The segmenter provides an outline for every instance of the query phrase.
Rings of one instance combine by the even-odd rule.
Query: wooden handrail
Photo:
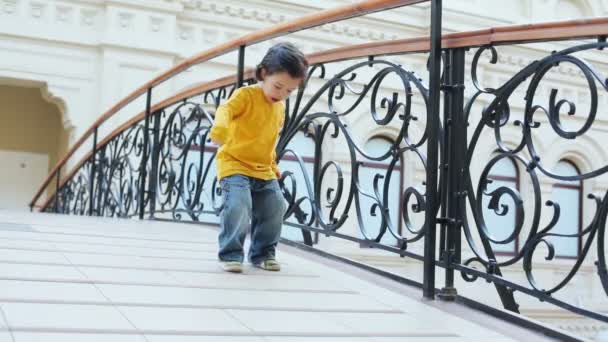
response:
[[[486,45],[497,45],[514,44],[587,38],[608,35],[608,18],[595,18],[597,19],[576,20],[526,25],[508,26],[488,29],[447,34],[442,37],[442,48],[457,48],[476,47]],[[424,52],[428,52],[430,48],[430,39],[426,37],[387,41],[355,45],[311,54],[306,57],[311,64],[331,62],[366,57],[372,55],[385,55]],[[204,83],[187,89],[155,105],[151,110],[154,111],[174,104],[184,99],[218,87],[228,85],[235,82],[236,76],[231,76]],[[142,112],[114,131],[98,144],[102,146],[116,136],[136,122],[143,119],[145,113]],[[30,204],[33,206],[52,178],[56,169],[62,165],[73,152],[72,150],[49,175]],[[61,183],[63,185],[91,155],[90,151]],[[246,70],[245,78],[253,76],[253,70]]]
[[[352,18],[385,10],[430,1],[428,0],[365,0],[353,4],[325,10],[300,17],[288,22],[282,23],[269,28],[259,30],[232,40],[194,56],[173,67],[140,87],[114,105],[99,117],[56,165],[49,174],[29,205],[33,207],[38,198],[52,179],[54,175],[86,140],[92,135],[96,128],[113,116],[121,109],[155,86],[195,65],[236,50],[241,46],[252,45],[282,35],[295,32],[341,20]]]
[[[578,20],[501,27],[447,34],[442,36],[442,49],[478,47],[485,45],[502,45],[589,38],[608,35],[608,17]],[[311,64],[326,62],[331,62],[377,55],[403,54],[407,53],[426,52],[430,51],[430,40],[427,36],[418,38],[405,39],[354,45],[342,48],[328,50],[312,54],[307,57]]]

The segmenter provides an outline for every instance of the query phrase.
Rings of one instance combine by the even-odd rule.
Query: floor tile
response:
[[[146,334],[154,334],[154,332],[175,332],[179,331],[216,333],[221,332],[226,333],[230,332],[244,334],[251,332],[246,327],[234,318],[222,310],[210,309],[197,309],[163,308],[131,307],[119,307],[119,309],[135,326]]]
[[[116,308],[108,306],[82,305],[56,304],[5,303],[0,303],[6,315],[9,326],[18,330],[28,328],[62,330],[72,330],[81,331],[84,329],[107,330],[125,330],[136,331],[135,329]]]
[[[15,342],[105,342],[109,341],[114,342],[147,342],[143,335],[135,334],[128,335],[110,334],[101,334],[67,333],[28,333],[14,332]]]
[[[104,302],[108,300],[91,284],[69,283],[44,282],[34,281],[14,281],[0,280],[0,302],[2,299],[9,300],[26,300],[43,301],[47,300],[54,301],[91,301]]]

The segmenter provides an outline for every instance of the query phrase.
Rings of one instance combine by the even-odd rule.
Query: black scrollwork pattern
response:
[[[581,57],[582,52],[606,48],[606,43],[599,42],[581,45],[551,54],[528,65],[499,87],[484,87],[478,76],[483,57],[489,55],[491,65],[498,62],[498,51],[492,46],[479,48],[472,59],[471,80],[475,90],[465,108],[465,118],[472,125],[473,133],[467,148],[465,187],[473,220],[467,220],[467,214],[463,211],[465,236],[473,256],[463,262],[463,277],[468,281],[474,281],[478,277],[467,271],[468,264],[481,264],[490,273],[497,268],[521,265],[526,276],[529,293],[546,299],[565,287],[580,270],[594,243],[597,242],[597,265],[601,282],[608,294],[604,241],[608,195],[587,194],[594,203],[590,223],[576,233],[567,234],[555,232],[555,227],[567,212],[575,209],[562,206],[552,198],[545,198],[540,183],[571,182],[581,183],[608,173],[608,165],[576,175],[562,174],[551,170],[551,165],[547,165],[538,144],[541,139],[555,138],[572,144],[589,133],[597,118],[600,93],[608,91],[606,79],[590,64]],[[542,261],[534,255],[544,251],[544,263],[555,261],[559,252],[551,240],[557,237],[580,242],[579,254],[571,262],[569,271],[553,284],[545,283],[535,276],[534,265]],[[589,101],[584,112],[570,99],[560,97],[562,93],[556,83],[547,77],[561,66],[571,67],[586,86]],[[517,189],[499,185],[489,190],[492,182],[491,171],[496,164],[505,159],[512,161],[522,173],[522,182],[529,184],[527,194],[523,194]],[[481,161],[475,154],[485,142],[482,137],[487,130],[492,133],[495,150],[494,155],[483,168],[475,186],[471,172],[472,166]],[[517,240],[520,245],[514,253],[497,257],[493,247],[510,244]],[[487,215],[505,217],[509,212],[514,218],[507,228],[505,223],[499,227],[489,225]],[[521,117],[517,118],[512,104],[520,100],[517,94],[524,94]],[[478,122],[471,122],[482,98],[489,99],[482,111]],[[508,130],[514,131],[520,132],[516,140],[506,141],[504,137]],[[594,315],[561,302],[553,302],[563,307],[587,315]],[[541,216],[542,209],[549,210],[551,219],[548,224],[542,223]],[[565,116],[577,118],[578,127],[574,128],[564,120]],[[497,229],[507,232],[502,239],[494,235]],[[547,87],[551,88],[546,97],[543,90]],[[593,316],[606,322],[606,316]]]
[[[541,127],[562,140],[574,142],[589,133],[598,115],[600,94],[608,90],[607,80],[580,56],[580,52],[607,47],[605,42],[582,45],[557,52],[529,64],[503,84],[493,87],[484,85],[480,77],[484,58],[488,56],[490,65],[498,64],[499,52],[493,45],[479,48],[473,57],[469,82],[474,90],[461,112],[468,127],[463,129],[463,170],[442,169],[440,177],[449,177],[448,172],[461,172],[459,194],[463,203],[459,208],[458,218],[442,217],[442,227],[461,226],[468,250],[463,252],[464,260],[445,252],[437,262],[442,266],[459,270],[466,281],[472,282],[481,277],[514,290],[522,291],[566,308],[604,321],[608,319],[554,299],[552,295],[565,287],[579,271],[593,246],[597,248],[597,265],[600,281],[608,295],[608,274],[605,256],[605,229],[608,212],[608,194],[587,194],[595,209],[590,223],[576,234],[556,233],[555,227],[568,209],[554,199],[543,197],[542,184],[553,181],[584,182],[608,173],[608,165],[576,175],[555,173],[542,157],[538,142]],[[409,248],[425,236],[429,228],[425,218],[428,209],[425,181],[430,172],[427,167],[429,90],[422,79],[388,58],[349,62],[347,67],[331,63],[313,65],[298,92],[287,99],[285,123],[276,151],[283,172],[279,180],[287,205],[284,221],[300,230],[338,237],[423,260]],[[146,213],[157,218],[194,221],[216,221],[221,204],[221,196],[215,172],[216,147],[211,144],[208,137],[216,108],[232,94],[237,85],[228,84],[160,109],[150,115],[148,132],[143,121],[137,122],[101,146],[94,157],[83,164],[63,186],[45,210],[64,213],[128,217],[140,215],[141,197]],[[544,284],[536,275],[534,266],[542,252],[546,263],[556,260],[555,237],[581,240],[580,252],[563,278],[552,284]],[[549,82],[546,78],[560,65],[567,65],[575,70],[587,86],[589,101],[583,114],[573,99],[564,98],[559,89],[551,89],[545,99],[541,94]],[[522,182],[528,183],[527,192],[497,183],[492,174],[498,165],[508,160],[520,171]],[[374,131],[393,131],[381,152],[367,150],[366,143]],[[440,165],[446,166],[448,156],[444,155],[450,123],[441,121],[438,134]],[[523,285],[503,278],[499,269],[521,266],[528,282]],[[402,167],[413,164],[423,177],[405,177]],[[518,245],[512,254],[498,255],[496,247],[514,244]],[[493,152],[488,160],[477,158],[481,150],[488,151],[488,139]],[[449,181],[443,178],[436,197],[451,197],[441,186]],[[522,113],[514,109],[519,94],[523,94]],[[565,116],[578,118],[579,127],[572,128]],[[444,55],[444,83],[451,61]],[[552,212],[550,222],[543,223],[542,212]],[[495,218],[512,218],[497,228]],[[505,138],[514,131],[518,137],[514,140]],[[338,68],[333,77],[329,75],[331,68]],[[93,161],[97,172],[91,176]],[[496,235],[498,228],[507,234]],[[479,175],[473,172],[481,164]]]

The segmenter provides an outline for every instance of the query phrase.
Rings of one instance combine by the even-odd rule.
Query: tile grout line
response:
[[[223,312],[230,317],[247,329],[253,334],[257,333],[256,332],[252,327],[250,327],[242,321],[240,320],[230,312],[230,309],[221,309],[222,313]]]
[[[90,237],[109,238],[128,240],[148,241],[155,242],[169,242],[176,243],[199,244],[207,245],[210,244],[215,244],[213,243],[204,241],[182,240],[172,240],[148,238],[144,237],[128,236],[112,235],[108,235],[101,233],[90,234],[80,233],[57,232],[47,231],[40,231],[40,233],[49,234],[59,235],[80,236]]]
[[[165,251],[199,252],[213,252],[212,250],[180,248],[162,247],[154,247],[142,245],[115,244],[113,243],[89,242],[77,241],[78,242],[62,240],[58,240],[39,238],[34,238],[16,237],[18,238],[0,236],[0,240],[17,241],[26,241],[55,243],[70,244],[86,245],[93,246],[108,246],[115,247],[134,248],[151,249]]]
[[[96,306],[114,306],[137,307],[162,308],[189,309],[212,310],[225,310],[258,311],[298,312],[321,313],[339,313],[362,314],[391,314],[400,315],[405,313],[399,310],[373,309],[359,309],[337,308],[320,309],[300,307],[279,307],[257,306],[239,306],[217,305],[187,304],[155,304],[132,302],[120,302],[114,301],[110,302],[77,300],[71,300],[27,299],[5,298],[0,297],[0,303],[32,304],[67,305]]]
[[[13,331],[9,323],[8,319],[4,310],[2,307],[2,305],[0,305],[0,315],[2,316],[2,320],[3,320],[7,328],[9,334],[11,338],[12,342],[16,342],[15,339]]]
[[[136,335],[140,336],[145,335],[171,336],[175,335],[179,336],[232,337],[326,337],[336,337],[341,338],[352,337],[356,338],[361,337],[367,338],[371,337],[378,338],[396,338],[403,337],[410,338],[414,337],[429,338],[458,338],[460,336],[449,333],[438,333],[434,334],[417,332],[418,333],[376,333],[364,335],[350,332],[339,333],[317,332],[302,332],[286,331],[264,332],[251,331],[251,333],[238,332],[232,331],[214,331],[192,330],[183,330],[179,331],[171,330],[160,330],[146,329],[137,331],[122,329],[106,329],[84,328],[77,329],[71,328],[28,327],[16,326],[13,330],[17,332],[46,333],[85,334],[95,334],[108,335],[113,334],[132,335]]]
[[[102,265],[98,264],[69,264],[53,262],[32,262],[34,261],[27,262],[23,261],[3,260],[0,259],[0,263],[13,264],[33,265],[44,266],[75,266],[95,268],[116,269],[150,271],[161,271],[178,272],[191,273],[214,274],[225,274],[225,272],[218,270],[205,270],[186,268],[173,268],[159,267],[155,268],[151,267],[135,266]],[[252,275],[266,277],[275,276],[290,278],[288,277],[297,278],[319,278],[319,276],[312,274],[288,274],[284,273],[280,275],[274,275],[270,274],[266,275],[262,273],[249,274]]]
[[[86,279],[52,278],[43,278],[7,277],[0,276],[0,281],[12,281],[27,282],[48,283],[71,284],[111,285],[122,286],[134,286],[149,287],[172,288],[197,289],[211,290],[234,291],[268,292],[291,293],[305,293],[328,294],[360,294],[360,292],[348,290],[332,290],[304,289],[266,288],[226,287],[185,284],[179,279],[175,278],[171,274],[167,275],[176,281],[176,283],[133,282],[123,281],[100,280],[89,278],[86,274],[82,274]],[[164,272],[162,274],[168,274]]]
[[[43,248],[10,247],[0,245],[0,250],[8,250],[31,251],[37,252],[60,253],[72,253],[79,254],[100,255],[107,256],[126,257],[124,256],[131,257],[157,259],[180,260],[205,261],[212,261],[216,259],[200,257],[202,258],[173,257],[164,256],[146,255],[119,253],[97,252],[92,251],[76,250],[49,249]]]

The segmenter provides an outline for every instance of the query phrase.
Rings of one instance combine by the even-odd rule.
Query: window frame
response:
[[[552,190],[555,188],[568,189],[573,190],[577,190],[578,194],[577,198],[579,206],[578,215],[578,220],[577,234],[581,233],[583,229],[583,188],[583,184],[582,180],[576,181],[576,186],[573,181],[568,181],[556,180],[552,186]],[[582,248],[582,240],[580,235],[577,239],[577,252],[575,256],[567,255],[560,255],[556,249],[554,257],[558,259],[577,259],[580,257]],[[581,175],[581,172],[579,168],[575,163],[568,159],[560,159],[556,165],[558,165],[561,163],[566,163],[573,167],[577,174],[577,175]]]

